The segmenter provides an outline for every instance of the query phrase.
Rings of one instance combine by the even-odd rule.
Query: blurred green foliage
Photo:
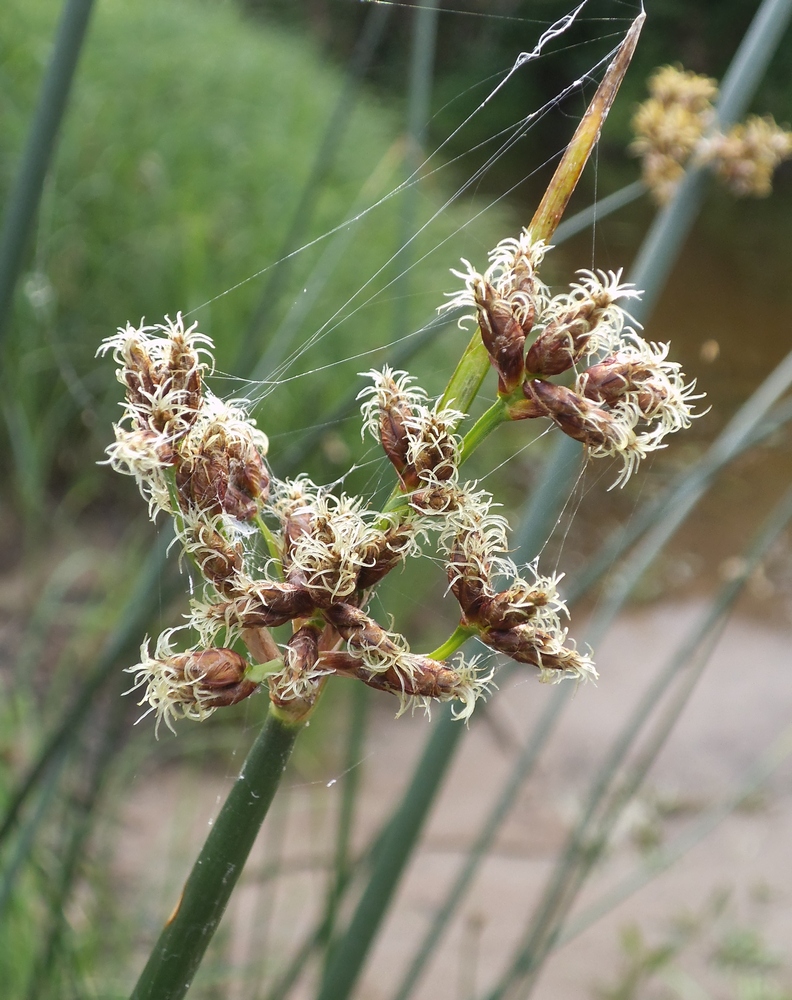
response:
[[[15,500],[28,518],[47,510],[49,496],[68,497],[70,515],[112,490],[131,496],[130,484],[110,485],[110,475],[92,466],[107,441],[118,395],[107,363],[93,361],[97,345],[118,326],[198,309],[189,317],[216,340],[218,369],[242,377],[252,373],[233,369],[269,274],[238,284],[276,261],[342,84],[341,74],[322,60],[312,39],[281,28],[246,22],[233,4],[191,0],[154,4],[139,0],[108,0],[97,5],[56,158],[47,185],[3,365],[4,463],[15,465]],[[285,358],[342,307],[381,266],[385,270],[354,304],[365,302],[396,275],[399,265],[387,262],[403,240],[398,197],[370,214],[347,236],[344,231],[297,257],[272,291],[267,324],[243,353],[257,358],[303,294],[312,299],[271,354],[275,362]],[[387,193],[404,178],[400,115],[385,101],[366,95],[356,102],[338,154],[319,192],[314,215],[300,242],[314,239]],[[0,195],[9,188],[23,143],[61,4],[55,0],[8,0],[0,29],[0,112],[5,137],[0,152]],[[392,289],[329,332],[285,373],[292,376],[389,343],[429,317],[452,281],[447,270],[461,252],[456,243],[414,269],[409,288]],[[350,361],[340,381],[336,369],[286,386],[258,413],[262,426],[273,435],[313,423],[351,383],[356,372],[383,360],[381,356]],[[432,249],[469,217],[451,208],[415,243],[415,258]],[[444,195],[431,181],[421,191],[416,226],[442,206]],[[221,393],[244,395],[248,385],[231,381],[217,386]],[[311,276],[329,246],[321,283]],[[330,451],[330,461],[348,456],[344,444]],[[492,229],[476,243],[477,253],[493,239]],[[398,322],[391,299],[402,297]]]

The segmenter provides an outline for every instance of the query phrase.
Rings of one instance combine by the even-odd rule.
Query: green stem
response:
[[[286,719],[271,706],[268,716],[216,821],[186,882],[176,908],[164,927],[132,995],[132,1000],[177,1000],[186,994],[211,939],[219,923],[279,784],[302,724]]]
[[[448,706],[444,706],[443,712],[428,741],[409,788],[391,819],[375,858],[371,876],[346,932],[334,950],[318,996],[318,1000],[341,1000],[349,995],[360,974],[365,958],[389,906],[431,806],[437,799],[438,792],[465,727],[453,718]]]
[[[351,850],[355,814],[360,788],[361,769],[360,764],[363,758],[370,689],[363,684],[353,684],[350,693],[350,715],[348,726],[344,780],[337,829],[334,865],[325,906],[325,919],[323,923],[323,937],[326,945],[324,967],[328,968],[332,959],[333,941],[340,903],[352,874],[354,862]]]
[[[259,664],[251,664],[245,672],[245,680],[260,684],[269,676],[282,670],[284,666],[284,659],[278,658]]]
[[[501,424],[509,420],[508,399],[499,396],[497,400],[487,409],[464,436],[459,461],[459,467],[468,459],[473,452],[492,431]]]
[[[282,549],[273,533],[260,514],[255,516],[254,521],[264,539],[271,557],[276,562],[278,567],[282,572]]]
[[[57,137],[70,95],[72,83],[85,38],[94,0],[66,0],[33,120],[14,184],[7,201],[0,241],[0,341],[10,318],[13,295],[17,277],[23,265],[24,256],[39,203],[44,182],[55,148]]]
[[[455,630],[449,638],[432,652],[428,654],[429,658],[440,661],[445,660],[464,644],[471,637],[478,634],[478,629],[472,626],[458,625]]]

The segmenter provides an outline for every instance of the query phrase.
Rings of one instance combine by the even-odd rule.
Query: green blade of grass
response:
[[[344,767],[342,797],[339,812],[335,848],[334,864],[325,909],[326,915],[324,938],[327,947],[325,965],[329,965],[332,952],[332,944],[339,905],[352,874],[351,843],[354,817],[360,786],[360,765],[363,755],[369,703],[369,689],[361,684],[355,684],[350,691],[350,715],[348,723],[347,742]]]
[[[425,0],[412,14],[411,54],[407,100],[407,116],[405,166],[408,178],[417,176],[424,160],[423,147],[427,126],[430,116],[439,8],[439,0]],[[417,204],[418,190],[414,184],[409,184],[402,196],[402,207],[400,223],[401,234],[397,250],[392,260],[402,271],[394,285],[394,334],[397,339],[403,335],[409,327],[409,299],[412,267],[414,259],[414,222]]]
[[[635,201],[646,193],[648,189],[643,181],[638,180],[616,191],[577,213],[559,224],[553,236],[553,246],[557,246],[576,235],[594,226],[603,219]]]
[[[37,1000],[47,995],[54,996],[53,986],[55,982],[54,972],[67,925],[67,906],[74,891],[85,856],[85,847],[97,819],[97,806],[112,763],[115,759],[122,730],[120,725],[124,712],[120,698],[121,684],[112,708],[103,724],[99,746],[94,748],[89,761],[80,760],[80,769],[88,772],[87,782],[74,797],[71,810],[76,814],[63,833],[62,844],[58,852],[59,868],[54,895],[50,903],[49,926],[46,931],[42,927],[42,949],[32,971],[27,992],[28,1000]]]
[[[392,176],[399,162],[401,142],[397,140],[385,152],[363,183],[346,216],[347,224],[335,227],[332,239],[305,282],[303,294],[296,300],[272,334],[268,346],[259,359],[250,376],[253,382],[266,380],[272,376],[273,368],[286,357],[288,362],[293,356],[290,352],[296,334],[310,318],[316,300],[324,288],[328,285],[348,250],[358,237],[355,222],[371,203],[382,196],[382,191],[387,189]]]
[[[466,860],[439,910],[417,953],[410,964],[394,996],[394,1000],[405,1000],[413,991],[423,971],[484,858],[489,850],[500,827],[515,803],[518,791],[531,773],[552,727],[554,718],[546,712],[539,724],[534,726],[505,783],[498,799],[484,822],[469,851]]]
[[[0,344],[9,323],[14,290],[22,265],[45,179],[52,157],[61,123],[67,106],[75,71],[86,34],[94,0],[66,0],[63,9],[35,113],[12,191],[9,196],[0,239]]]
[[[0,883],[0,924],[2,924],[18,878],[32,851],[39,830],[47,813],[52,807],[56,798],[61,774],[69,760],[69,754],[63,753],[53,760],[42,776],[39,789],[38,800],[19,830],[13,850],[4,861]]]

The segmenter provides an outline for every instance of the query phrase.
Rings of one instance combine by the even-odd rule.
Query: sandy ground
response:
[[[666,605],[625,617],[596,654],[602,677],[598,686],[580,689],[570,701],[538,765],[518,797],[455,920],[430,963],[415,995],[426,1000],[466,1000],[492,985],[510,957],[553,866],[553,860],[579,810],[587,782],[645,688],[703,609],[692,602],[682,606]],[[684,713],[642,789],[617,828],[612,847],[575,906],[573,918],[645,864],[647,844],[668,847],[696,827],[741,784],[752,765],[792,722],[792,630],[774,629],[737,618],[725,631]],[[792,764],[785,758],[762,789],[670,867],[552,955],[533,994],[539,1000],[562,1000],[594,996],[596,986],[615,985],[624,966],[622,931],[636,923],[650,943],[668,940],[669,926],[686,914],[704,912],[719,891],[731,894],[717,929],[751,928],[782,964],[772,975],[792,989]],[[491,702],[491,722],[477,721],[469,730],[365,973],[357,995],[363,1000],[392,998],[406,966],[510,771],[515,755],[555,691],[523,677],[506,684]],[[225,922],[227,956],[258,968],[265,950],[277,965],[310,925],[312,910],[323,895],[324,878],[313,862],[326,856],[342,785],[330,778],[292,786],[259,838],[243,885]],[[120,882],[147,914],[152,930],[175,899],[174,871],[181,877],[232,779],[198,777],[193,770],[170,768],[133,786],[123,818],[124,832],[118,866]],[[361,769],[363,794],[356,841],[362,847],[399,796],[429,729],[424,717],[393,719],[382,699],[376,705]],[[716,938],[711,935],[685,950],[666,977],[676,984],[669,996],[736,996],[734,981],[728,990],[710,973]],[[263,889],[268,860],[279,850],[283,872],[275,895]],[[228,997],[253,995],[231,987]]]

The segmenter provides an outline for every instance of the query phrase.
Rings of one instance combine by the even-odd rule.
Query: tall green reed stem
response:
[[[176,907],[166,923],[132,994],[132,1000],[177,1000],[186,994],[211,939],[218,925],[279,784],[302,723],[295,723],[270,707],[266,720],[247,757],[240,773],[220,812],[187,880]]]
[[[435,915],[430,928],[403,978],[393,1000],[405,1000],[413,991],[424,969],[473,879],[481,863],[492,845],[498,830],[516,802],[517,792],[531,772],[549,734],[548,727],[552,726],[552,719],[545,717],[542,725],[534,726],[521,752],[518,756],[496,802],[479,831],[464,863],[443,903]]]
[[[320,989],[318,1000],[338,1000],[349,995],[355,983],[400,879],[405,866],[444,778],[465,728],[453,717],[449,706],[444,706],[441,717],[434,727],[407,791],[389,824],[378,850],[369,881],[347,929],[334,951]]]
[[[363,754],[369,703],[369,689],[361,684],[354,684],[350,691],[350,716],[347,728],[347,743],[342,791],[335,845],[334,865],[326,903],[326,919],[323,930],[326,943],[326,965],[330,959],[338,908],[352,873],[351,842],[354,818],[360,784],[360,764]]]
[[[408,178],[416,177],[424,160],[423,147],[430,112],[440,0],[426,0],[412,12],[412,34],[407,109],[405,165]],[[409,324],[409,294],[412,262],[414,257],[414,223],[418,190],[414,184],[409,184],[402,194],[401,237],[394,259],[401,271],[394,288],[394,331],[397,338],[405,333]]]
[[[75,71],[87,31],[94,0],[66,0],[57,31],[52,52],[42,86],[36,110],[14,184],[9,196],[0,239],[0,344],[8,325],[15,287],[22,265],[40,199],[45,178],[53,155],[60,126],[67,106]]]
[[[66,824],[61,833],[61,843],[55,853],[58,859],[58,872],[50,888],[48,928],[39,927],[41,949],[32,971],[27,990],[27,1000],[38,1000],[42,997],[55,994],[53,978],[58,957],[65,945],[68,923],[67,919],[68,905],[74,893],[84,861],[86,844],[92,832],[99,813],[98,805],[121,739],[122,730],[121,721],[126,709],[120,699],[122,683],[118,683],[119,690],[112,706],[101,724],[101,739],[81,760],[81,786],[73,792]]]

